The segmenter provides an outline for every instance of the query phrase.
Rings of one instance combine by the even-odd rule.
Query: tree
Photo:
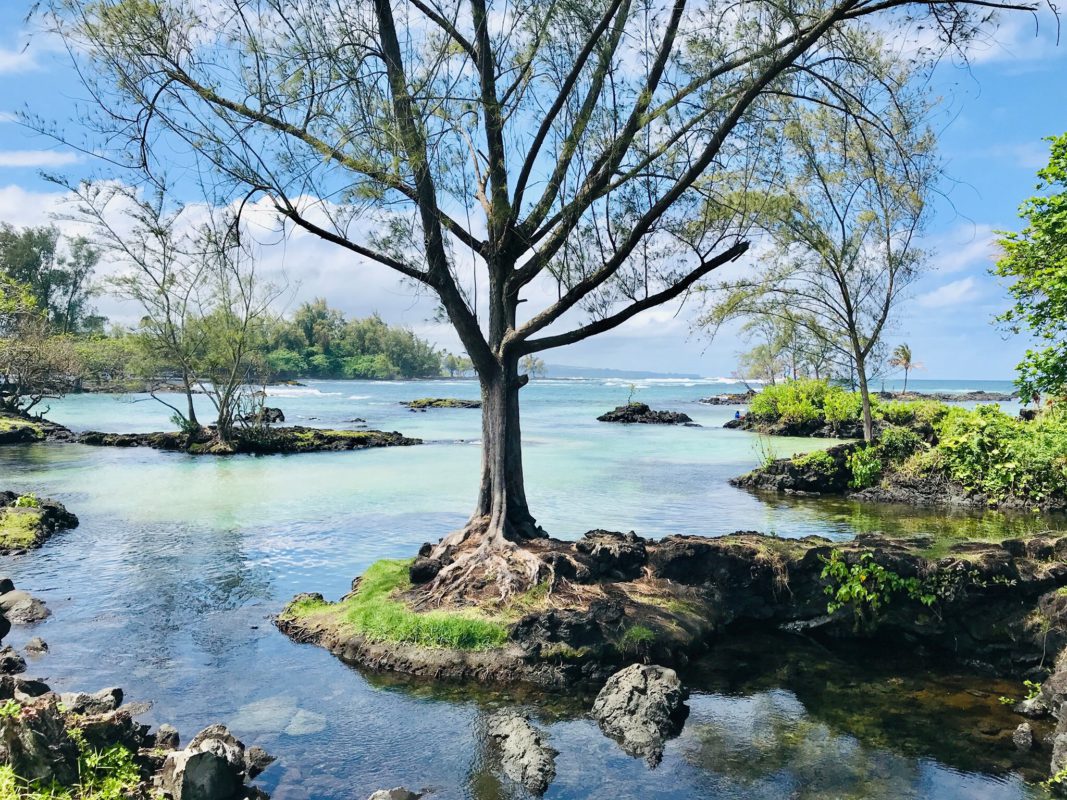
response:
[[[98,320],[87,306],[92,292],[91,277],[101,254],[83,237],[75,237],[66,244],[65,250],[58,230],[54,225],[18,230],[4,222],[0,227],[0,272],[28,288],[36,303],[57,332],[62,334],[79,332],[86,326],[93,326]]]
[[[72,389],[79,369],[77,359],[67,338],[52,336],[49,324],[36,305],[32,290],[0,274],[0,411],[22,415],[27,415],[45,399],[61,397]]]
[[[914,245],[927,219],[927,201],[939,175],[932,135],[924,121],[927,105],[924,96],[910,93],[907,67],[871,53],[869,58],[880,63],[886,82],[895,87],[878,113],[886,120],[885,128],[867,126],[848,115],[826,107],[802,111],[784,128],[785,152],[772,168],[781,173],[780,190],[763,198],[756,212],[776,247],[754,276],[719,284],[720,297],[703,322],[714,331],[726,321],[737,318],[766,317],[788,319],[806,328],[812,336],[832,347],[854,373],[862,399],[865,440],[873,440],[873,421],[868,382],[880,359],[881,338],[892,315],[925,264],[925,254]]]
[[[1028,222],[1022,231],[1005,233],[999,243],[1004,253],[993,269],[996,275],[1013,281],[1009,289],[1015,305],[997,319],[1015,334],[1026,330],[1035,335],[1044,347],[1028,350],[1017,368],[1016,384],[1022,397],[1028,400],[1043,394],[1061,397],[1067,394],[1067,134],[1050,138],[1051,153],[1048,165],[1037,173],[1040,180],[1037,188],[1045,193],[1029,198],[1020,207],[1020,216]]]
[[[890,365],[904,370],[905,375],[903,388],[903,392],[907,393],[907,384],[909,372],[913,369],[921,368],[922,365],[913,360],[912,352],[910,347],[907,343],[903,343],[895,347],[889,361]]]
[[[474,367],[470,359],[464,356],[460,356],[450,353],[446,353],[442,360],[443,369],[448,372],[450,377],[454,377],[458,376],[463,377],[474,371]]]
[[[520,373],[531,379],[542,377],[546,374],[546,366],[543,360],[533,355],[528,355],[523,357],[520,363]]]
[[[447,564],[426,593],[429,603],[485,585],[507,595],[545,577],[546,563],[519,543],[544,534],[529,511],[522,470],[518,365],[522,357],[578,342],[613,329],[647,309],[681,298],[705,276],[747,253],[749,220],[721,190],[749,172],[749,163],[775,144],[768,134],[796,116],[799,106],[832,107],[875,128],[885,126],[862,106],[883,82],[871,65],[869,33],[856,22],[875,12],[928,16],[947,42],[960,42],[977,30],[991,3],[928,3],[905,0],[805,0],[790,4],[756,0],[742,7],[716,0],[678,0],[660,5],[621,0],[490,5],[486,0],[381,0],[340,4],[327,0],[221,0],[206,6],[174,0],[50,0],[52,19],[91,84],[110,156],[149,171],[186,153],[216,179],[212,196],[242,206],[259,197],[286,221],[366,260],[385,266],[438,299],[479,375],[483,404],[483,459],[477,503],[467,526],[442,540],[433,554]],[[538,309],[520,306],[538,283],[554,287],[556,298]]]

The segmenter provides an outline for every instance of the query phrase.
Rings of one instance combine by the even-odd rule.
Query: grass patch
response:
[[[655,633],[647,627],[640,625],[634,625],[626,630],[620,640],[620,645],[623,651],[630,652],[637,652],[642,650],[653,643],[656,639]]]
[[[0,510],[0,548],[11,549],[18,549],[32,546],[37,541],[40,530],[40,511],[31,507],[8,507]]]
[[[31,431],[34,437],[42,440],[45,436],[43,429],[38,425],[30,421],[17,417],[2,415],[0,418],[0,434],[8,434],[20,431],[27,430]]]
[[[412,560],[380,560],[369,567],[362,577],[357,589],[351,596],[337,604],[329,604],[313,600],[300,601],[289,606],[284,614],[291,618],[334,617],[338,623],[372,641],[387,641],[412,644],[423,647],[468,650],[487,650],[502,646],[507,641],[507,627],[499,621],[473,611],[435,611],[416,613],[396,596],[411,588],[407,572]]]

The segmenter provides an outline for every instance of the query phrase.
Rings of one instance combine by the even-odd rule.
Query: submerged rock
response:
[[[0,596],[0,612],[13,624],[19,625],[30,624],[40,621],[48,617],[51,613],[42,600],[33,597],[27,592],[15,589]]]
[[[555,776],[555,757],[558,752],[545,744],[543,734],[531,725],[528,719],[514,712],[502,711],[491,716],[486,723],[487,733],[500,753],[501,767],[506,776],[535,794],[543,794]]]
[[[597,421],[630,424],[662,424],[671,425],[692,423],[692,419],[687,415],[681,412],[652,410],[646,403],[628,403],[598,417]]]
[[[688,708],[685,704],[688,694],[674,670],[658,666],[634,664],[614,674],[600,691],[593,705],[592,713],[605,734],[619,742],[624,751],[633,757],[642,757],[654,765],[661,761],[665,739],[679,733],[688,714]]]
[[[35,655],[41,655],[49,651],[49,645],[40,637],[34,637],[29,640],[25,646],[25,651],[30,654]]]

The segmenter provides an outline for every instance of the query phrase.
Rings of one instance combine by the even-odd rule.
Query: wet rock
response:
[[[1050,709],[1043,697],[1039,696],[1033,698],[1029,698],[1021,701],[1013,707],[1013,711],[1033,719],[1038,719],[1046,717],[1050,714]]]
[[[16,625],[31,624],[47,618],[51,613],[43,601],[33,597],[27,592],[15,589],[0,596],[0,611],[11,623]]]
[[[179,748],[180,744],[180,736],[178,730],[169,724],[163,723],[158,728],[155,734],[155,747],[167,750],[175,750]]]
[[[246,751],[243,744],[233,736],[225,726],[217,724],[208,727],[196,735],[185,750],[173,751],[167,755],[160,778],[160,788],[174,800],[230,800],[238,795],[248,774],[249,765],[246,759]],[[254,755],[256,764],[263,764],[268,755],[260,751]]]
[[[0,763],[10,765],[16,774],[24,778],[50,784],[52,780],[69,786],[78,779],[78,748],[67,730],[67,722],[59,709],[54,695],[47,695],[24,706],[22,712],[16,715],[0,717]]]
[[[545,744],[543,734],[531,725],[527,718],[513,712],[503,711],[492,715],[487,722],[487,733],[500,753],[500,763],[505,775],[535,794],[543,794],[555,776],[555,750]]]
[[[418,800],[425,795],[422,793],[416,793],[401,787],[394,787],[396,788],[379,790],[370,795],[369,800]]]
[[[749,473],[730,480],[732,485],[742,488],[797,494],[843,494],[848,490],[851,473],[847,459],[859,446],[853,442],[828,448],[825,452],[830,460],[788,459],[777,459]]]
[[[400,402],[413,411],[425,410],[431,408],[477,409],[482,405],[480,401],[451,398],[422,398],[417,400]]]
[[[122,704],[123,692],[119,687],[109,687],[92,694],[83,692],[73,693],[64,693],[60,694],[60,700],[66,710],[76,714],[104,714],[115,710]]]
[[[411,582],[416,585],[426,583],[434,579],[443,566],[439,560],[420,556],[416,558],[409,568],[409,577]]]
[[[664,741],[680,731],[689,710],[685,704],[688,694],[673,670],[653,665],[634,664],[612,675],[598,695],[591,712],[605,734],[616,740],[629,755],[644,758],[654,765],[661,761]]]
[[[1034,742],[1034,737],[1032,729],[1029,723],[1021,723],[1013,732],[1012,737],[1012,741],[1016,748],[1022,751],[1028,751],[1033,748]]]
[[[272,756],[259,746],[251,746],[245,752],[245,767],[246,777],[250,779],[254,778],[260,774],[276,760],[274,756]]]
[[[0,578],[0,595],[5,594],[15,589],[14,583],[9,577]]]
[[[687,415],[680,412],[652,410],[646,403],[628,403],[598,417],[597,421],[630,424],[665,424],[670,425],[692,423],[692,419]]]
[[[241,421],[248,423],[268,424],[285,423],[285,416],[281,409],[273,407],[264,407],[257,411],[245,415],[241,417]]]
[[[27,653],[35,655],[40,655],[48,652],[49,647],[45,641],[40,637],[32,637],[26,644],[24,649]]]
[[[7,675],[12,675],[26,671],[26,660],[13,648],[8,646],[0,650],[0,673]]]

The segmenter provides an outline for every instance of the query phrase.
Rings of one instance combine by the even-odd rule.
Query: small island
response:
[[[630,402],[602,415],[597,417],[597,421],[628,424],[652,424],[675,425],[682,424],[696,426],[688,415],[680,412],[652,410],[647,404],[636,402]]]
[[[480,409],[482,406],[482,401],[452,398],[422,398],[410,401],[402,401],[401,404],[413,411],[424,411],[428,409]]]
[[[80,521],[60,503],[54,500],[39,498],[33,494],[18,494],[8,491],[0,491],[0,554],[9,554],[39,547],[56,532],[77,527]]]
[[[73,441],[84,445],[119,447],[150,447],[158,450],[186,452],[192,455],[276,454],[356,450],[383,447],[419,445],[423,442],[419,439],[406,437],[398,432],[385,432],[373,430],[336,430],[296,426],[257,430],[252,434],[240,431],[227,443],[219,442],[212,425],[201,429],[191,436],[180,432],[127,433],[109,433],[90,431],[75,435]]]

